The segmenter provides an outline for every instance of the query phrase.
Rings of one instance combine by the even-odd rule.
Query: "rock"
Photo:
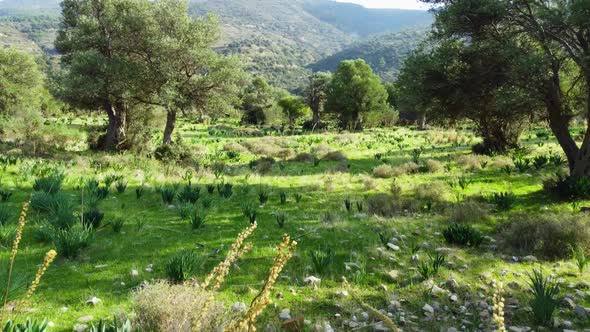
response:
[[[427,304],[425,304],[422,309],[425,313],[429,314],[433,314],[434,313],[434,309],[431,305]]]
[[[145,269],[145,273],[146,272],[150,273],[153,272],[153,264],[149,264]]]
[[[448,296],[448,291],[439,287],[435,285],[431,288],[431,292],[433,295],[438,297],[443,296],[445,297]]]
[[[390,249],[394,251],[399,251],[400,249],[400,247],[392,243],[388,243],[387,246]]]
[[[511,257],[513,258],[511,258],[513,262],[518,262],[519,261],[518,257],[514,256]],[[515,328],[517,328],[516,326]]]
[[[334,330],[331,326],[329,322],[323,322],[320,324],[316,324],[313,329],[314,332],[334,332]]]
[[[445,281],[444,287],[450,290],[451,291],[457,291],[459,287],[459,286],[458,282],[454,279],[451,279],[446,282]]]
[[[378,287],[378,290],[383,292],[387,292],[388,289],[386,285],[382,284],[381,283]]]
[[[378,322],[374,324],[373,331],[376,332],[389,332],[391,331],[388,327],[384,326],[382,322]]]
[[[64,306],[65,307],[60,308],[60,312],[63,313],[67,312],[69,309],[68,308]]]
[[[574,300],[568,297],[565,297],[563,301],[564,305],[568,308],[572,310],[575,310],[576,308],[576,303],[573,301]]]
[[[95,318],[91,315],[85,315],[87,316],[83,316],[78,318],[78,322],[82,323],[86,323],[90,322]]]
[[[95,268],[98,269],[102,269],[108,267],[108,265],[106,264],[99,264],[101,265],[96,265]]]
[[[176,206],[174,205],[168,205],[168,209],[176,209]]]
[[[52,328],[56,325],[55,324],[53,321],[49,321],[47,324],[47,327]]]
[[[361,321],[368,321],[369,317],[369,314],[366,312],[362,312],[360,316],[361,317]]]
[[[579,305],[577,305],[574,310],[576,315],[580,318],[582,319],[586,319],[588,316],[590,312],[590,308],[585,308]]]
[[[101,302],[102,301],[101,299],[96,297],[92,297],[92,298],[86,301],[85,303],[88,305],[94,306]]]
[[[73,326],[73,331],[76,332],[83,332],[87,330],[88,326],[87,324],[78,323]]]
[[[399,276],[399,271],[397,270],[392,270],[387,273],[387,274],[391,279],[393,281],[397,281],[397,280]]]
[[[564,320],[560,325],[561,328],[568,329],[572,327],[573,325],[574,324],[570,321],[566,320]]]
[[[310,276],[305,278],[304,277],[304,282],[307,284],[311,285],[312,287],[317,288],[318,285],[321,281],[321,279],[314,276]]]
[[[245,303],[241,302],[236,302],[231,306],[231,310],[234,312],[245,312],[247,309],[247,307]]]
[[[458,296],[454,294],[452,294],[449,298],[450,301],[456,303],[454,302],[458,302]]]
[[[514,326],[510,326],[508,329],[508,331],[513,332],[524,332],[524,329],[523,329],[519,327]]]
[[[131,272],[131,276],[134,277],[138,277],[139,275],[139,273],[137,269],[132,269]]]
[[[279,318],[282,320],[289,320],[291,319],[290,310],[288,309],[283,309],[279,315]]]
[[[538,260],[535,256],[531,255],[529,255],[524,257],[521,259],[525,262],[538,262]]]
[[[415,254],[411,256],[411,260],[412,262],[416,262],[419,261],[419,255],[417,254]]]
[[[348,297],[349,295],[348,291],[344,290],[339,290],[341,291],[337,291],[335,294],[337,297],[344,298]]]
[[[450,328],[449,329],[448,327],[447,332],[458,332],[458,330],[456,328],[452,327]]]
[[[440,248],[436,248],[435,251],[436,252],[440,254],[448,254],[452,252],[452,250],[451,248],[443,247],[438,247]]]

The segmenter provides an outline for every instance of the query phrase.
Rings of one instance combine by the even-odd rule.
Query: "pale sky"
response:
[[[359,4],[365,7],[370,8],[387,8],[410,9],[429,9],[426,5],[417,0],[335,0],[341,2],[346,2]]]

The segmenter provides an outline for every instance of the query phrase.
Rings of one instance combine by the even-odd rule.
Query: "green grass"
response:
[[[465,138],[461,145],[435,141],[444,131],[417,131],[401,128],[340,135],[332,133],[277,138],[288,141],[285,145],[303,153],[322,143],[342,152],[349,158],[344,173],[339,161],[303,162],[278,161],[266,175],[255,174],[247,167],[250,161],[261,157],[245,152],[227,163],[229,172],[218,180],[211,172],[201,171],[192,178],[192,186],[200,188],[199,207],[203,200],[210,201],[205,224],[195,229],[163,200],[156,188],[171,188],[175,184],[186,184],[186,169],[179,166],[164,166],[155,161],[127,155],[119,156],[76,151],[76,160],[64,168],[66,177],[62,191],[77,202],[81,197],[80,178],[87,179],[96,172],[99,178],[112,172],[123,176],[127,189],[118,194],[113,185],[108,195],[98,205],[106,223],[121,217],[125,225],[118,234],[109,227],[98,228],[91,244],[74,261],[59,257],[48,270],[30,304],[35,310],[24,316],[47,319],[55,323],[57,330],[70,330],[79,317],[91,314],[97,319],[108,318],[120,311],[132,312],[131,293],[144,280],[166,277],[165,265],[180,250],[195,250],[195,255],[206,255],[210,258],[196,273],[197,279],[203,278],[223,257],[236,235],[250,225],[243,212],[244,203],[250,203],[257,213],[258,228],[251,237],[254,247],[233,269],[220,291],[220,298],[229,305],[237,301],[249,303],[261,287],[283,234],[288,233],[299,243],[292,260],[286,265],[273,296],[276,307],[269,307],[259,321],[279,326],[278,314],[282,308],[290,308],[292,316],[303,315],[314,322],[325,318],[338,327],[335,312],[350,318],[355,307],[351,300],[336,298],[344,275],[364,300],[378,308],[386,308],[392,295],[405,299],[403,310],[420,318],[414,321],[426,330],[456,325],[456,321],[449,319],[433,323],[423,322],[421,307],[433,299],[428,286],[419,278],[417,267],[420,262],[428,262],[428,254],[437,247],[450,247],[445,262],[453,262],[453,268],[444,264],[433,278],[436,284],[455,279],[467,289],[458,293],[459,299],[480,292],[479,286],[487,287],[487,279],[503,280],[505,284],[515,281],[522,287],[513,294],[523,303],[527,303],[526,273],[539,266],[531,263],[513,264],[508,258],[510,253],[482,248],[457,247],[446,244],[442,231],[450,225],[445,211],[459,200],[483,196],[488,202],[493,193],[510,192],[517,198],[509,211],[492,210],[490,219],[473,225],[485,235],[495,236],[495,230],[515,213],[544,213],[544,207],[553,212],[572,211],[569,204],[552,202],[542,191],[542,177],[553,173],[556,169],[551,167],[508,175],[492,162],[482,170],[469,171],[457,165],[452,170],[399,176],[397,180],[402,189],[402,197],[412,199],[416,185],[443,182],[448,192],[442,202],[433,203],[431,210],[424,209],[392,218],[384,218],[368,215],[366,204],[362,213],[357,213],[356,202],[363,202],[367,196],[389,191],[392,180],[372,178],[372,169],[386,161],[397,165],[412,161],[414,149],[424,147],[419,160],[435,159],[455,166],[456,156],[469,153],[469,145],[477,142],[471,132],[458,132]],[[178,128],[186,143],[202,153],[201,164],[212,163],[216,152],[229,142],[257,141],[263,138],[209,136],[205,126],[184,123]],[[33,276],[46,251],[53,246],[37,241],[35,234],[45,216],[31,212],[17,261],[18,272]],[[22,179],[21,166],[9,166],[1,176],[3,188],[15,193],[6,204],[12,216],[17,216],[21,205],[30,195],[34,178]],[[566,282],[577,282],[588,277],[588,270],[579,276],[576,266],[570,262],[542,262],[542,267],[555,273]],[[549,140],[541,147],[536,144],[542,140],[525,135],[523,141],[533,154],[559,150],[554,140]],[[330,262],[324,273],[317,273],[310,252],[330,248]],[[380,239],[379,232],[390,237],[404,235],[399,252],[385,251]],[[224,199],[216,191],[209,195],[206,184],[233,183],[232,196]],[[532,315],[521,309],[514,318],[513,325],[532,325]],[[323,279],[317,291],[304,284],[303,279],[311,274]],[[464,189],[450,187],[445,183],[466,177],[472,183]],[[419,263],[412,263],[413,245],[425,242],[432,248],[418,250]],[[277,224],[276,213],[279,209],[288,219],[282,228]],[[103,300],[97,307],[90,307],[84,302],[94,296]],[[355,203],[351,213],[346,212],[343,202],[347,199]],[[451,303],[446,298],[436,300],[457,310],[460,303]],[[336,217],[331,224],[322,221],[328,211]],[[397,269],[401,275],[394,281],[386,273]],[[10,249],[4,248],[0,254],[1,259],[6,260]],[[566,313],[559,317],[572,320],[574,316]],[[261,187],[268,198],[260,201]],[[136,188],[145,188],[138,200]],[[288,199],[282,205],[280,193],[284,193]],[[155,267],[152,273],[144,270],[151,264]],[[85,126],[80,119],[71,126]],[[426,206],[426,202],[415,202],[418,207]],[[131,270],[138,270],[139,276],[132,276]],[[93,161],[101,161],[102,167],[98,168]],[[491,298],[492,289],[483,292]],[[400,139],[404,144],[401,150],[397,144]],[[499,277],[502,270],[507,270],[505,277]],[[387,293],[381,290],[381,285],[387,286]],[[171,204],[179,207],[176,197]],[[589,304],[587,297],[579,304]]]

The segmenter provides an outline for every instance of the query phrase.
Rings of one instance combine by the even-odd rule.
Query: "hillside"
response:
[[[307,77],[316,64],[322,64],[321,68],[334,68],[329,64],[347,54],[358,54],[372,64],[374,55],[371,51],[352,52],[351,49],[363,46],[362,42],[373,35],[391,32],[421,30],[430,25],[432,18],[428,12],[420,11],[367,9],[358,5],[334,2],[329,0],[193,0],[190,5],[191,14],[198,15],[213,13],[220,17],[224,37],[219,45],[219,51],[226,54],[240,54],[248,71],[255,75],[263,75],[274,85],[289,89],[295,89],[306,82]],[[54,50],[52,43],[58,23],[59,0],[2,0],[0,4],[0,46],[12,45],[27,51],[52,54]],[[378,52],[383,54],[387,67],[391,63],[394,69],[398,68],[400,56],[397,52],[404,54],[403,43],[396,47],[390,46]],[[421,39],[418,35],[410,33],[405,39],[407,46],[416,44],[410,38]],[[389,79],[389,68],[382,68],[385,78]],[[392,50],[396,53],[389,55],[384,53]],[[378,49],[369,42],[368,46]]]
[[[336,53],[308,66],[312,71],[334,71],[341,61],[361,58],[365,60],[384,81],[393,81],[397,78],[398,72],[405,58],[409,52],[416,48],[421,41],[425,38],[426,30],[410,30],[398,33],[390,33],[373,37],[365,41],[357,42]]]

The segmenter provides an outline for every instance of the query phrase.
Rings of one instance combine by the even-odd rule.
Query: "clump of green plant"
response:
[[[68,258],[76,258],[84,248],[88,247],[93,239],[94,233],[91,229],[78,224],[68,229],[56,229],[54,232],[52,237],[57,250],[61,256]]]
[[[189,185],[185,185],[182,190],[178,193],[178,200],[182,203],[190,203],[194,204],[195,203],[199,200],[200,196],[201,189],[198,187],[193,186]]]
[[[122,194],[126,191],[128,183],[126,181],[122,180],[118,180],[115,184],[115,188],[118,193],[121,194]]]
[[[557,296],[559,292],[559,285],[550,277],[545,277],[542,271],[535,269],[532,274],[529,274],[529,290],[532,294],[532,298],[529,303],[532,310],[535,322],[540,325],[550,326],[551,321],[554,313],[558,306]]]
[[[572,256],[576,265],[578,268],[580,275],[583,274],[584,270],[585,270],[587,265],[590,264],[590,257],[586,256],[585,250],[583,248],[579,247],[574,247],[576,248],[572,248]]]
[[[213,194],[215,190],[215,186],[212,184],[208,184],[206,185],[206,189],[208,193],[209,194]]]
[[[258,191],[258,197],[260,204],[264,205],[268,201],[269,197],[269,193],[267,189],[263,187],[260,187]]]
[[[444,230],[443,231],[443,235],[447,243],[452,244],[460,245],[462,246],[479,247],[483,241],[484,238],[480,231],[476,230],[472,226],[454,223]]]
[[[131,332],[135,331],[132,326],[131,322],[128,318],[123,321],[119,321],[118,317],[114,317],[112,321],[101,319],[96,326],[93,323],[89,331],[90,332]]]
[[[253,224],[256,222],[257,212],[254,206],[250,203],[246,203],[242,204],[242,210],[244,217],[246,217],[249,221],[252,225]]]
[[[515,195],[513,193],[509,192],[501,192],[499,193],[493,193],[491,197],[491,200],[498,210],[505,211],[511,210],[514,204],[515,204],[517,199]]]
[[[301,201],[303,197],[302,194],[298,193],[296,193],[295,192],[294,197],[296,203],[302,202]]]
[[[193,250],[181,250],[169,259],[164,268],[168,280],[174,283],[181,283],[193,277],[195,274],[204,263],[204,258]]]
[[[100,211],[97,209],[92,209],[88,211],[87,211],[82,214],[82,224],[89,228],[94,229],[98,229],[101,225],[104,218],[104,213]]]
[[[217,189],[219,194],[222,198],[229,199],[233,194],[233,184],[229,183],[221,183],[217,185]]]
[[[549,157],[548,157],[544,155],[540,155],[533,158],[533,165],[535,168],[535,169],[539,170],[546,166],[549,162]]]
[[[48,217],[48,220],[53,227],[59,229],[68,229],[74,225],[78,220],[74,214],[74,210],[69,201],[65,201],[58,205],[57,205]]]
[[[0,225],[6,225],[9,221],[11,219],[11,215],[9,210],[7,206],[5,205],[0,205]]]
[[[56,171],[44,176],[36,179],[33,185],[33,190],[38,191],[42,191],[50,194],[54,194],[60,191],[64,178],[65,180],[65,175],[62,173]]]
[[[118,217],[111,219],[110,223],[109,223],[114,233],[120,233],[125,223],[125,220],[122,218]]]
[[[312,266],[315,272],[321,275],[325,273],[330,269],[332,264],[334,263],[335,255],[331,248],[324,248],[326,249],[311,250],[309,253],[312,262]]]
[[[279,228],[284,228],[286,221],[286,214],[282,211],[278,211],[274,213],[275,219]]]
[[[189,218],[190,224],[193,230],[199,229],[203,227],[205,225],[206,221],[206,215],[203,209],[195,208],[194,208],[189,215]]]
[[[142,198],[145,192],[145,188],[142,186],[140,186],[135,189],[136,199],[139,200]]]
[[[17,230],[15,225],[1,224],[0,227],[0,246],[4,247],[5,248],[9,248],[12,244],[15,238]]]
[[[357,210],[360,213],[364,212],[363,211],[363,203],[362,201],[358,201],[356,202]]]
[[[201,206],[205,209],[207,209],[211,207],[212,203],[212,199],[209,197],[203,197],[205,198],[201,199]]]
[[[168,205],[172,204],[176,195],[176,189],[173,187],[165,187],[160,189],[160,193],[162,198],[163,203]]]
[[[0,202],[7,202],[13,194],[13,193],[8,191],[2,190],[0,190]]]
[[[352,212],[353,205],[352,201],[348,198],[347,197],[344,201],[344,205],[347,212],[350,213]]]
[[[11,320],[7,320],[2,329],[3,332],[43,332],[47,331],[48,323],[46,319],[42,321],[32,320],[28,317],[24,323],[16,323]]]
[[[280,204],[283,205],[287,203],[287,196],[286,192],[282,191],[279,194],[279,196]]]
[[[437,275],[440,269],[443,265],[447,258],[439,253],[435,253],[435,255],[429,254],[428,257],[428,262],[422,262],[418,267],[418,271],[421,277],[425,280],[429,279]]]

